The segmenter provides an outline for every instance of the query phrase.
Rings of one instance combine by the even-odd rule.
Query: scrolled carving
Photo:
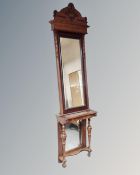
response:
[[[75,9],[74,5],[71,3],[69,3],[67,7],[64,8],[58,12],[56,11],[58,10],[54,10],[54,19],[56,19],[56,20],[60,18],[62,19],[62,18],[73,21],[73,20],[77,19],[78,20],[86,20],[86,19],[82,17],[79,11]]]
[[[76,9],[75,8],[73,3],[69,3],[68,6],[60,10],[61,11],[54,10],[53,14],[54,18],[54,19],[49,22],[53,25],[52,26],[53,31],[54,29],[64,31],[69,31],[69,29],[74,32],[87,33],[87,27],[90,27],[87,24],[87,19],[86,17],[82,17],[80,12]]]

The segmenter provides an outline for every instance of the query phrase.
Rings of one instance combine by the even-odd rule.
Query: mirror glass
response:
[[[76,147],[80,146],[81,142],[81,134],[80,127],[80,123],[78,120],[77,122],[68,124],[66,126],[66,132],[67,136],[66,147],[66,151],[67,151]]]
[[[77,39],[60,37],[61,53],[61,57],[63,76],[64,91],[65,103],[65,108],[71,108],[75,107],[84,106],[85,102],[84,104],[83,84],[82,70],[81,61],[81,54],[80,43],[80,39]]]

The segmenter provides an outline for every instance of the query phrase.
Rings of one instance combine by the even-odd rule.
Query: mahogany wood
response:
[[[50,21],[52,29],[52,30],[61,31],[69,32],[80,33],[86,34],[87,33],[87,29],[89,26],[87,24],[87,19],[86,17],[82,17],[79,11],[75,9],[74,5],[71,3],[69,3],[68,6],[62,9],[58,12],[57,10],[54,10],[54,19]]]
[[[61,162],[63,167],[66,167],[66,157],[69,156],[77,154],[82,151],[86,151],[91,152],[90,144],[91,142],[91,131],[90,118],[95,117],[97,113],[93,110],[89,109],[88,89],[87,82],[86,62],[85,45],[85,34],[87,34],[87,28],[89,27],[87,24],[87,18],[82,16],[78,10],[76,9],[72,3],[69,3],[68,6],[62,9],[58,12],[56,9],[54,12],[54,19],[50,21],[51,27],[53,31],[54,35],[55,50],[56,56],[57,73],[58,81],[59,98],[60,108],[60,112],[57,116],[58,134],[58,161]],[[76,39],[75,38],[80,40],[80,48],[82,52],[81,63],[82,61],[82,69],[83,85],[84,99],[85,103],[84,106],[81,106],[67,109],[65,106],[65,102],[64,89],[63,78],[62,69],[60,48],[60,37],[72,38]],[[65,125],[71,123],[77,123],[75,122],[80,121],[80,125],[81,131],[80,136],[81,140],[80,142],[80,146],[77,147],[73,149],[66,151],[65,148],[66,140],[66,136]],[[88,133],[88,145],[87,147],[86,139],[87,131]],[[87,120],[88,122],[88,127],[87,124]]]
[[[89,152],[90,151],[89,147],[86,147],[85,145],[85,147],[81,145],[81,146],[75,148],[65,152],[65,155],[66,157],[75,155],[81,152],[82,151],[88,151]],[[63,156],[59,156],[60,163],[61,162],[63,162]]]

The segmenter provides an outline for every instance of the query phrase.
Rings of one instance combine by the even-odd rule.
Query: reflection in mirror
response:
[[[79,146],[81,143],[81,134],[80,127],[80,123],[78,120],[77,122],[71,123],[66,125],[67,140],[66,145],[66,151],[67,151],[74,148]]]
[[[64,88],[65,104],[65,108],[71,108],[80,106],[84,106],[84,102],[83,85],[82,71],[81,64],[81,55],[80,44],[80,40],[78,39],[68,38],[60,37],[61,51],[62,66],[63,72],[63,80]]]

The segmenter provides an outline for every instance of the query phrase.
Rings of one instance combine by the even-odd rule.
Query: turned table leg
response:
[[[92,150],[91,149],[91,132],[92,128],[90,124],[90,119],[88,119],[88,124],[87,128],[88,134],[88,145],[89,151],[88,152],[88,156],[90,156]]]
[[[64,168],[68,165],[66,165],[65,150],[66,139],[67,135],[66,137],[65,125],[62,125],[61,136],[62,144],[62,148],[63,160],[62,165]]]
[[[79,119],[78,126],[79,138],[79,146],[81,146],[81,121]]]

